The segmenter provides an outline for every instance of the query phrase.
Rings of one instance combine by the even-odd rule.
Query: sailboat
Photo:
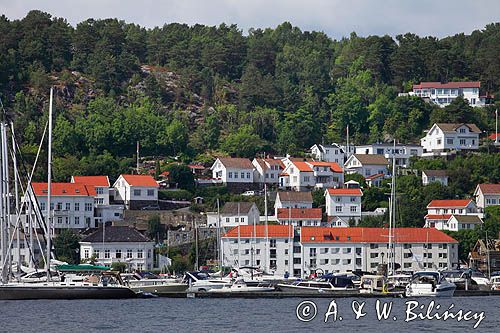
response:
[[[1,163],[0,170],[1,181],[0,192],[0,231],[1,267],[0,300],[49,299],[128,298],[137,296],[132,290],[124,285],[119,273],[110,271],[104,267],[85,267],[86,278],[81,278],[81,265],[76,265],[67,272],[61,273],[58,279],[52,279],[54,270],[51,242],[53,234],[52,215],[50,202],[51,196],[52,131],[53,88],[51,88],[50,95],[48,129],[48,174],[47,213],[45,219],[41,213],[38,204],[32,190],[31,181],[41,149],[41,144],[32,171],[28,178],[21,205],[18,200],[18,184],[21,184],[15,158],[17,147],[12,127],[12,148],[16,204],[15,214],[11,214],[9,165],[7,133],[8,127],[6,117],[0,124],[1,147],[0,152]],[[26,227],[25,220],[31,220],[31,216],[26,215],[26,205],[29,201],[29,215],[32,207],[45,235],[46,254],[43,256],[46,278],[34,283],[22,282],[20,271],[21,264],[20,253],[20,229]],[[15,266],[11,258],[11,254],[14,238],[17,238],[17,251]],[[17,274],[13,274],[13,266],[16,267]]]

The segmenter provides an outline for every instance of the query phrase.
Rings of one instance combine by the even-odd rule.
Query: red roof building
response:
[[[427,206],[427,208],[465,208],[473,201],[470,199],[460,199],[458,200],[432,200]]]
[[[91,186],[86,186],[80,183],[62,183],[53,182],[51,185],[51,196],[95,196],[95,189]],[[32,183],[33,190],[36,196],[48,196],[48,183]]]
[[[110,184],[108,176],[72,176],[71,182],[74,183],[80,183],[88,186],[101,187],[110,187]]]
[[[344,188],[340,188],[338,189],[327,189],[328,194],[332,195],[333,196],[362,196],[363,194],[360,188],[349,188],[351,189]]]
[[[134,175],[124,174],[120,176],[131,186],[140,187],[156,187],[160,186],[158,184],[152,176],[148,175]]]
[[[265,238],[267,233],[267,238],[293,238],[294,232],[292,226],[276,225],[268,225],[266,233],[266,225],[256,225],[255,227],[252,225],[242,225],[233,228],[228,231],[222,238],[238,238],[238,228],[240,229],[239,234],[239,238]]]

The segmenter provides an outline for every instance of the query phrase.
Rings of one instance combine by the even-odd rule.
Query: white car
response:
[[[242,194],[244,196],[255,196],[256,194],[256,192],[254,191],[247,191]]]

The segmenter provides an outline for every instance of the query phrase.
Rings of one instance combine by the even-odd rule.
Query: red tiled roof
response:
[[[500,194],[500,184],[479,184],[478,186],[483,194]]]
[[[258,238],[263,238],[266,236],[265,225],[256,225],[255,227],[256,235],[254,236],[254,225],[244,225],[232,228],[222,237],[229,238],[238,238],[238,228],[240,228],[240,237],[245,238],[255,237]],[[269,225],[267,231],[267,236],[270,238],[286,238],[290,237],[293,238],[293,226],[273,225]]]
[[[313,171],[309,164],[305,163],[307,162],[294,161],[293,163],[297,168],[300,172],[311,172]]]
[[[109,181],[108,176],[73,176],[72,178],[72,182],[74,183],[78,183],[83,184],[88,186],[109,187],[110,185]]]
[[[279,176],[289,176],[289,174],[287,173],[280,173]]]
[[[451,214],[427,214],[424,218],[427,220],[447,220],[453,215]]]
[[[205,167],[201,165],[190,164],[187,166],[191,169],[196,169],[201,170],[205,169]]]
[[[285,220],[289,218],[294,219],[322,219],[322,212],[321,208],[279,208],[277,211],[277,218],[280,219],[285,219]]]
[[[462,208],[467,206],[471,201],[471,199],[460,199],[458,200],[432,200],[427,206],[427,208],[431,208],[450,207],[455,207]]]
[[[93,187],[78,183],[51,183],[51,196],[95,196],[95,191]],[[48,187],[48,183],[32,183],[32,185],[35,195],[40,196],[47,196]]]
[[[490,140],[494,140],[498,137],[500,140],[500,133],[493,133],[488,136],[488,137]]]
[[[264,161],[271,165],[278,165],[283,168],[284,168],[284,165],[282,161],[277,159],[266,158],[265,160],[264,158]]]
[[[330,167],[330,169],[334,172],[338,173],[342,173],[343,171],[342,169],[337,163],[333,162],[308,162],[313,166],[323,166]]]
[[[325,227],[302,227],[300,231],[302,243],[324,243],[328,242],[349,243],[388,243],[388,228],[337,227],[333,228]],[[443,232],[433,228],[394,228],[394,243],[457,243],[457,241]]]
[[[349,189],[345,188],[341,188],[337,189],[329,188],[327,190],[330,195],[341,196],[362,196],[363,194],[361,190],[362,189],[357,188]]]
[[[368,176],[364,179],[369,180],[373,180],[377,178],[384,177],[384,174],[382,173],[378,173],[380,174],[370,175],[372,176]]]
[[[158,187],[157,183],[153,177],[149,175],[121,175],[126,181],[130,186],[134,186],[153,187]]]
[[[170,172],[169,171],[165,171],[161,173],[161,176],[169,176]]]
[[[413,89],[434,88],[480,88],[480,82],[478,81],[475,81],[471,82],[450,82],[446,83],[434,82],[422,82],[419,84],[413,85]]]

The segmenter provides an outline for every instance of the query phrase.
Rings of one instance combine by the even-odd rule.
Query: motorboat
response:
[[[410,274],[401,273],[399,274],[395,274],[388,277],[388,279],[389,283],[393,285],[395,289],[402,289],[404,290],[409,283],[411,279],[412,275]]]
[[[471,274],[471,279],[478,285],[479,289],[483,290],[487,290],[491,288],[491,284],[489,279],[481,272],[476,270],[473,270]]]
[[[244,292],[248,293],[253,292],[268,292],[275,291],[275,288],[273,286],[260,283],[260,284],[252,286],[247,284],[244,279],[245,278],[240,277],[235,280],[230,286],[225,286],[221,288],[208,290],[208,292],[215,293],[233,293]]]
[[[207,273],[199,272],[186,272],[182,282],[189,284],[188,292],[207,292],[213,289],[219,289],[231,286],[231,281],[226,278],[218,278],[220,279],[211,278]]]
[[[363,275],[361,278],[360,289],[360,293],[369,293],[367,294],[376,293],[386,293],[391,291],[394,289],[394,285],[383,275]]]
[[[410,282],[406,288],[405,293],[406,297],[416,297],[420,296],[437,297],[452,297],[456,289],[456,285],[452,282],[448,281],[441,272],[435,271],[422,271],[420,272],[416,272],[412,277]]]
[[[122,274],[123,281],[129,288],[136,292],[141,293],[161,294],[168,293],[178,293],[185,292],[189,287],[187,283],[180,282],[175,279],[171,279],[161,278],[154,275],[150,275],[142,276],[138,273],[132,273],[128,274]]]
[[[299,280],[294,282],[290,284],[284,283],[278,283],[277,288],[282,291],[291,292],[305,293],[324,292],[329,292],[351,290],[357,290],[354,284],[350,278],[342,276],[332,276],[324,279],[314,280],[307,280],[303,281]]]
[[[457,290],[477,290],[478,286],[477,282],[471,278],[472,270],[465,270],[451,270],[441,271],[441,273],[447,281],[455,284]]]
[[[498,276],[493,276],[490,281],[491,285],[491,290],[496,290],[500,291],[500,275],[496,275]]]

